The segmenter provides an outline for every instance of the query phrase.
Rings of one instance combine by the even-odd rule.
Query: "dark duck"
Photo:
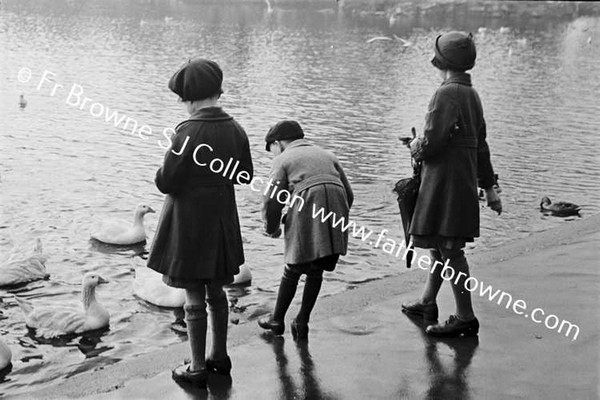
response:
[[[579,211],[581,210],[581,207],[575,204],[568,202],[558,202],[552,203],[548,197],[543,197],[540,204],[540,211],[550,213],[553,215],[561,217],[579,215]]]

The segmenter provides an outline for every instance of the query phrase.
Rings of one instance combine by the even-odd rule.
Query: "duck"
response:
[[[66,335],[79,334],[108,327],[110,316],[108,312],[96,299],[95,292],[98,285],[107,283],[109,282],[96,273],[87,273],[82,280],[82,298],[83,310],[72,308],[60,308],[54,307],[40,308],[36,308],[28,301],[15,296],[15,300],[24,313],[26,326],[31,329],[35,330],[36,335],[46,339],[50,339]]]
[[[48,278],[49,274],[46,270],[45,263],[47,259],[42,253],[42,240],[38,238],[32,255],[28,257],[24,258],[14,255],[9,258],[4,264],[0,266],[0,287],[17,285]]]
[[[136,207],[134,214],[134,221],[133,225],[123,220],[104,220],[96,232],[91,233],[91,238],[104,243],[114,245],[131,245],[146,242],[146,234],[143,222],[143,219],[146,214],[155,212],[152,208],[143,204],[141,204]]]
[[[540,208],[541,212],[548,212],[556,216],[562,217],[569,216],[579,215],[579,211],[581,210],[581,207],[575,204],[568,202],[558,202],[552,203],[550,199],[546,196],[541,199]]]
[[[24,94],[21,94],[20,96],[19,103],[18,103],[21,109],[24,109],[27,105],[27,101],[24,97]]]
[[[135,295],[141,299],[149,303],[159,307],[172,308],[181,308],[185,303],[185,289],[171,287],[165,284],[162,279],[163,275],[156,271],[145,266],[138,266],[134,268],[135,274],[133,289]],[[240,267],[240,272],[234,276],[234,281],[229,285],[249,285],[252,279],[252,275],[249,267],[245,264]]]
[[[4,370],[6,368],[11,365],[12,355],[12,353],[9,347],[0,339],[0,371]]]

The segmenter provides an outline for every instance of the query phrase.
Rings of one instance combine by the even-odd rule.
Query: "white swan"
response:
[[[177,308],[182,307],[185,303],[185,290],[171,287],[165,284],[162,279],[163,275],[145,266],[138,265],[135,269],[135,276],[133,286],[134,295],[149,303],[161,307]],[[244,264],[240,268],[240,273],[234,276],[234,280],[232,285],[250,284],[252,277],[251,272],[248,266]]]
[[[108,282],[96,273],[88,273],[83,277],[82,284],[82,295],[83,311],[71,308],[58,308],[54,307],[35,309],[31,303],[23,299],[15,297],[17,303],[25,313],[26,317],[25,321],[28,328],[36,329],[36,335],[45,338],[51,338],[63,335],[74,334],[79,334],[88,331],[104,328],[109,325],[109,314],[105,308],[96,300],[95,291],[97,285]]]
[[[9,347],[0,339],[0,370],[2,370],[11,364],[12,354],[12,353]]]
[[[125,221],[121,220],[109,220],[103,221],[99,229],[91,234],[91,238],[92,238],[104,243],[116,245],[130,245],[145,242],[146,240],[146,235],[143,220],[145,214],[155,212],[153,209],[145,205],[137,205],[134,215],[134,223],[132,225]]]
[[[42,279],[46,279],[50,276],[46,271],[45,265],[46,259],[42,254],[42,244],[40,239],[38,237],[33,253],[30,257],[25,258],[14,255],[9,258],[4,264],[0,266],[0,287],[20,284]]]

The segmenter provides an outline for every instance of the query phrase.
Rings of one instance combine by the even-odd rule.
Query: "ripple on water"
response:
[[[412,173],[407,151],[397,141],[414,127],[421,132],[427,104],[440,81],[429,62],[433,40],[440,25],[475,31],[488,20],[445,15],[390,28],[385,20],[342,13],[319,13],[305,5],[274,17],[256,4],[179,4],[176,8],[124,2],[117,7],[93,0],[94,7],[77,8],[70,2],[55,0],[53,9],[42,10],[31,1],[20,1],[18,8],[4,4],[0,20],[0,42],[4,50],[1,63],[6,79],[0,89],[0,128],[3,151],[0,169],[4,211],[0,218],[0,258],[17,248],[27,252],[37,236],[42,238],[50,279],[7,291],[0,288],[3,337],[13,350],[15,366],[1,390],[5,395],[21,392],[185,340],[170,328],[181,317],[177,312],[151,306],[133,296],[132,258],[148,250],[150,243],[132,248],[109,247],[88,239],[94,222],[109,216],[131,220],[134,207],[141,202],[151,205],[158,213],[146,217],[147,234],[153,238],[163,197],[153,185],[154,174],[162,161],[161,132],[185,118],[184,110],[166,87],[166,80],[193,52],[218,59],[225,73],[223,105],[245,127],[251,142],[256,176],[267,177],[272,157],[264,151],[263,138],[270,126],[284,117],[300,120],[309,139],[335,152],[352,182],[356,200],[351,213],[356,225],[374,233],[363,241],[351,238],[348,255],[342,258],[335,272],[326,274],[322,295],[334,294],[370,280],[405,273],[404,261],[368,244],[385,228],[386,237],[399,243],[403,237],[392,188],[395,181]],[[598,144],[596,128],[600,123],[600,103],[596,101],[599,78],[596,65],[600,52],[597,42],[587,45],[587,37],[600,33],[598,17],[531,23],[499,20],[477,39],[479,59],[472,78],[484,104],[492,159],[502,187],[503,215],[498,217],[481,203],[481,236],[467,251],[496,246],[569,221],[539,213],[541,196],[582,204],[582,218],[600,211]],[[69,339],[60,345],[41,343],[30,336],[12,296],[18,295],[44,305],[79,304],[81,275],[95,270],[111,282],[98,289],[98,298],[111,312],[111,329],[100,334]],[[241,324],[267,312],[272,307],[283,268],[283,241],[261,236],[260,194],[244,186],[237,189],[246,259],[253,273],[252,287],[227,289],[231,299],[236,298]],[[66,101],[72,84],[81,84],[87,97],[153,128],[147,140],[91,116],[89,108],[69,105]],[[17,72],[24,66],[32,69],[36,81],[44,69],[55,73],[54,81],[65,86],[52,97],[49,85],[37,90],[33,81],[26,85],[17,82]],[[394,41],[366,43],[369,38],[396,33],[415,44],[404,49]],[[349,331],[367,333],[377,329],[376,321],[365,325],[341,321]],[[30,103],[21,111],[16,103],[22,91]],[[509,33],[500,33],[498,26],[511,26]]]

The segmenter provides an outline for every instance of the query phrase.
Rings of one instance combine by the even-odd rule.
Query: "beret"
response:
[[[170,79],[168,85],[169,89],[178,95],[184,101],[193,101],[205,99],[222,93],[221,87],[223,78],[223,73],[217,62],[199,58],[190,61],[181,67]]]
[[[269,145],[277,140],[292,139],[300,139],[304,137],[304,134],[302,129],[298,122],[291,120],[282,120],[284,121],[277,122],[274,126],[270,128],[265,138],[266,144],[266,150],[269,151]]]

